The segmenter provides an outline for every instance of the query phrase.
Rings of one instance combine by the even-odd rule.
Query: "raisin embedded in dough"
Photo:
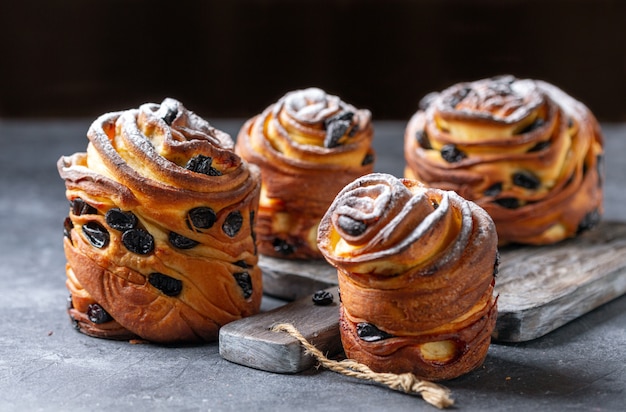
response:
[[[122,235],[122,241],[125,247],[130,251],[141,255],[145,255],[151,253],[154,249],[155,244],[153,236],[144,230],[139,228],[136,228],[125,231]]]
[[[181,293],[183,285],[181,281],[170,276],[160,273],[153,273],[149,275],[148,280],[150,284],[168,296],[176,296]]]
[[[189,249],[193,248],[200,243],[184,236],[172,231],[169,235],[169,241],[172,245],[178,249]]]
[[[111,208],[105,215],[105,219],[107,223],[111,228],[122,232],[134,228],[137,224],[137,217],[131,212],[124,212],[117,208]]]
[[[253,294],[253,289],[252,280],[248,272],[238,272],[233,274],[234,278],[241,289],[243,294],[244,298],[248,298]]]
[[[110,237],[109,232],[99,223],[94,221],[90,221],[82,226],[82,230],[85,235],[90,243],[95,247],[99,249],[105,248],[108,245]]]
[[[222,226],[223,231],[230,237],[235,237],[241,229],[243,222],[243,217],[240,211],[234,211],[230,212]]]
[[[217,215],[213,209],[209,207],[199,207],[191,209],[188,213],[188,223],[190,223],[193,227],[201,229],[207,229],[211,228],[217,219]]]
[[[369,342],[373,342],[391,338],[391,335],[381,330],[371,323],[362,322],[357,324],[356,328],[357,334],[363,341]]]
[[[100,324],[112,321],[113,319],[108,312],[97,303],[93,303],[88,306],[87,311],[87,315],[90,321],[96,324]]]

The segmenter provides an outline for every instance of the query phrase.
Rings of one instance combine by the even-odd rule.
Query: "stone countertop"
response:
[[[60,156],[86,150],[85,134],[91,120],[71,120],[0,120],[0,280],[1,288],[0,311],[0,411],[50,411],[151,410],[257,411],[436,410],[420,398],[396,392],[322,369],[314,369],[295,375],[276,374],[252,369],[228,362],[220,357],[217,343],[174,347],[113,341],[92,338],[74,331],[66,313],[65,260],[62,248],[62,222],[68,211],[63,182],[56,172],[56,161]],[[451,389],[456,409],[467,411],[577,410],[621,411],[626,402],[626,296],[622,296],[536,340],[517,344],[492,344],[484,365],[470,374],[444,383]],[[626,221],[626,124],[602,124],[606,140],[605,220]],[[404,164],[402,142],[404,122],[376,122],[377,171],[401,175]],[[221,120],[211,123],[235,137],[243,121]],[[265,296],[263,304],[265,310],[283,303]]]

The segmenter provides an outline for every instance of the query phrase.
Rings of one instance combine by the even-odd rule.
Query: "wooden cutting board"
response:
[[[498,317],[493,337],[495,341],[520,342],[538,338],[609,301],[626,293],[626,222],[603,222],[596,228],[578,237],[555,245],[535,247],[531,246],[501,248],[501,265],[496,281],[496,292],[499,296],[498,305]],[[283,333],[270,332],[271,325],[281,322],[290,322],[319,349],[331,356],[341,352],[338,324],[337,279],[335,269],[324,262],[289,261],[262,257],[259,263],[263,271],[264,292],[269,295],[295,301],[277,309],[231,323],[220,329],[219,353],[227,360],[260,369],[283,373],[295,373],[310,368],[316,362],[310,356],[306,355],[297,340]],[[311,299],[313,292],[324,288],[335,294],[335,301],[330,307],[315,306]]]
[[[299,341],[285,333],[273,332],[270,328],[279,323],[292,323],[305,338],[328,356],[332,356],[342,351],[338,325],[339,307],[337,291],[337,287],[325,289],[334,295],[334,300],[332,304],[326,306],[314,305],[310,295],[273,310],[232,322],[222,327],[219,334],[219,351],[221,356],[233,362],[263,370],[279,373],[293,373],[303,371],[315,365],[315,359],[306,355]]]

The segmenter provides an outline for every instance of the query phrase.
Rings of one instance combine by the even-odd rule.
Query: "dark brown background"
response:
[[[14,1],[0,0],[0,117],[94,117],[106,111],[125,109],[149,101],[160,102],[165,95],[178,98],[190,109],[209,119],[217,117],[247,117],[255,114],[289,90],[317,85],[353,104],[372,110],[375,119],[407,119],[416,109],[418,100],[427,92],[442,89],[454,83],[505,73],[548,80],[587,104],[602,121],[626,121],[626,0],[385,0],[234,0],[212,1],[172,0],[76,0]]]

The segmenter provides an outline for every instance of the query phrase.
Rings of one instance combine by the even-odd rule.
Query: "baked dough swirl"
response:
[[[441,380],[457,377],[479,366],[485,358],[496,319],[496,299],[492,293],[498,264],[497,237],[493,221],[483,209],[452,192],[426,187],[416,181],[375,173],[356,180],[339,193],[320,223],[318,245],[328,262],[337,268],[341,300],[340,317],[341,340],[347,356],[367,365],[375,371],[399,373],[411,372],[424,379]]]
[[[370,145],[374,134],[369,110],[358,109],[317,88],[291,91],[262,112],[245,123],[238,136],[235,151],[244,159],[259,166],[262,172],[262,186],[257,227],[259,252],[265,255],[289,259],[322,259],[316,244],[318,223],[335,196],[345,185],[358,177],[373,171],[374,152]]]
[[[94,336],[119,339],[137,338],[164,343],[216,340],[219,326],[259,311],[262,293],[261,274],[257,261],[253,230],[260,189],[260,173],[257,167],[243,162],[233,151],[234,144],[229,135],[214,128],[175,99],[166,99],[160,104],[145,104],[136,109],[102,115],[89,127],[87,151],[60,158],[57,167],[66,185],[66,194],[71,206],[65,225],[64,249],[67,259],[67,286],[71,294],[69,313],[79,331]]]
[[[603,212],[603,140],[598,122],[588,108],[556,87],[542,81],[502,76],[466,83],[459,83],[441,92],[427,95],[407,125],[405,136],[406,177],[419,180],[430,186],[455,191],[465,198],[475,201],[489,213],[495,222],[501,243],[550,244],[574,236],[597,225]]]

